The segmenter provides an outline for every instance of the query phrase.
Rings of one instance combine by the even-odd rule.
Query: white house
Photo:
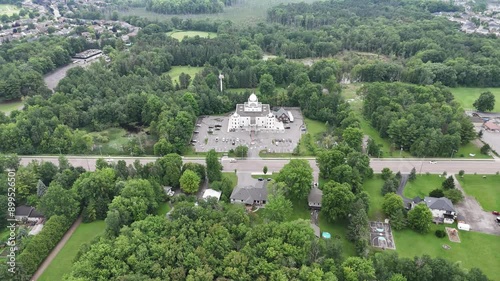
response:
[[[242,129],[248,131],[261,131],[280,132],[284,132],[284,126],[283,122],[279,121],[276,117],[270,110],[269,104],[263,104],[259,102],[257,96],[252,93],[249,98],[248,101],[243,104],[237,104],[234,114],[230,116],[228,127],[228,132],[238,129]]]
[[[451,201],[447,198],[443,197],[439,198],[431,197],[424,197],[424,201],[427,206],[431,211],[433,216],[434,222],[439,223],[443,222],[449,224],[453,224],[457,216],[457,213]]]
[[[220,198],[222,193],[221,191],[217,191],[212,189],[206,189],[203,194],[202,198],[205,200],[206,200],[210,197],[216,198],[217,200],[217,202]]]

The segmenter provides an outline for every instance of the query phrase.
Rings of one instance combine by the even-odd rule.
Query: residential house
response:
[[[267,198],[268,194],[266,186],[267,186],[267,181],[258,181],[254,186],[236,187],[233,191],[230,197],[230,203],[237,203],[244,204],[248,206],[264,206],[267,202]]]
[[[39,213],[34,207],[23,205],[16,207],[15,214],[15,219],[19,221],[23,221],[25,220],[31,222],[37,222],[44,218],[43,214]]]
[[[311,190],[308,197],[308,204],[311,209],[315,210],[319,210],[321,209],[322,195],[322,190],[321,190],[316,186],[314,186]]]
[[[424,197],[424,201],[427,206],[431,211],[433,216],[433,221],[436,223],[445,223],[450,224],[454,223],[454,222],[457,217],[457,213],[451,201],[447,198],[443,197],[439,198],[431,197]]]

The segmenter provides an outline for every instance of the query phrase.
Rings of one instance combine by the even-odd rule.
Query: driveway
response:
[[[480,205],[474,197],[466,194],[457,180],[453,174],[455,182],[456,188],[463,192],[465,198],[462,203],[455,204],[455,208],[456,208],[459,214],[465,217],[465,222],[471,226],[471,230],[473,231],[497,235],[500,235],[500,227],[495,221],[495,216],[489,212],[484,211]]]

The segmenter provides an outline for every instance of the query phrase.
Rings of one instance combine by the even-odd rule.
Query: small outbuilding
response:
[[[311,209],[317,210],[321,209],[322,195],[322,189],[321,191],[318,187],[314,186],[311,190],[308,197],[308,204]]]
[[[206,200],[211,197],[217,199],[217,201],[219,201],[222,193],[220,192],[222,191],[218,191],[211,189],[206,189],[203,194],[202,198],[205,200]]]

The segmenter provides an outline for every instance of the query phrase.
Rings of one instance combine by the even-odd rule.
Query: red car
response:
[[[492,214],[496,215],[500,215],[500,212],[496,211],[492,211]]]

